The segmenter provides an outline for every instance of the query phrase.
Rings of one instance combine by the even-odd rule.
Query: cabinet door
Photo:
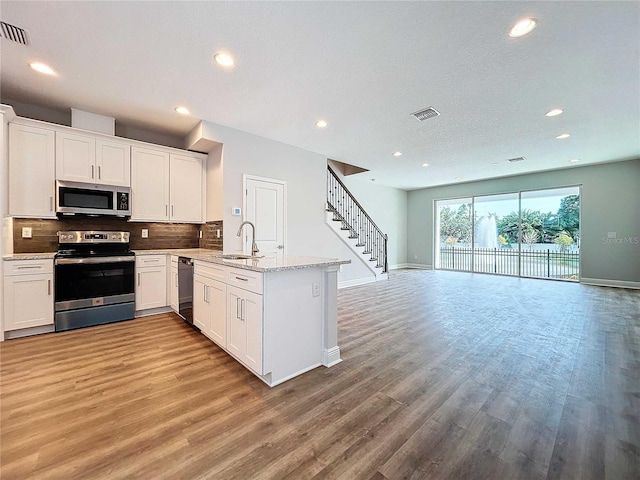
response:
[[[258,374],[262,374],[263,333],[262,296],[251,292],[245,292],[242,307],[242,313],[246,328],[246,344],[244,361],[248,367],[252,369]]]
[[[131,184],[131,146],[125,143],[98,139],[96,141],[96,181],[103,184],[129,187]]]
[[[135,298],[136,310],[141,310],[166,306],[166,277],[166,266],[159,266],[157,267],[146,267],[137,269],[137,279],[135,293]]]
[[[4,330],[7,331],[44,325],[52,325],[54,320],[53,279],[52,274],[38,274],[34,275],[4,276]]]
[[[205,334],[209,328],[209,318],[210,314],[209,305],[206,300],[207,292],[207,278],[198,275],[194,275],[193,307],[193,315],[194,325],[198,327]]]
[[[163,151],[137,147],[131,147],[131,201],[132,213],[131,220],[152,221],[169,221],[169,153]]]
[[[263,335],[262,328],[263,324],[262,317],[262,296],[258,294],[227,285],[227,350],[257,374],[262,374],[262,343]]]
[[[184,155],[170,154],[170,173],[171,177],[170,186],[171,207],[170,216],[171,220],[179,222],[195,222],[199,223],[203,221],[203,213],[202,209],[203,199],[202,183],[203,173],[203,163],[202,159]]]
[[[226,300],[227,286],[223,283],[213,280],[208,280],[207,293],[206,297],[210,312],[208,329],[206,330],[207,336],[221,347],[226,348],[227,344],[227,331]]]
[[[64,132],[56,132],[56,179],[61,180],[96,183],[97,175],[95,164],[96,156],[96,142],[94,137]]]
[[[179,285],[178,272],[178,268],[177,263],[172,262],[170,270],[170,279],[169,286],[170,290],[169,295],[170,301],[170,305],[174,312],[178,313],[179,309],[179,299],[178,301],[179,290],[178,283]]]
[[[55,219],[55,131],[17,124],[10,124],[9,129],[9,212],[11,216]]]

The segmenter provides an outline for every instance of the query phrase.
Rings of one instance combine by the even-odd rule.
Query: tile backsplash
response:
[[[203,235],[200,241],[200,247],[219,250],[223,250],[223,220],[217,221],[209,222],[201,226]]]
[[[121,231],[127,231],[131,233],[130,243],[132,249],[142,250],[149,249],[180,248],[198,248],[202,242],[198,239],[201,225],[143,222],[130,222],[120,218],[102,217],[98,218],[79,218],[55,220],[31,219],[22,219],[14,218],[13,237],[14,253],[30,253],[53,252],[57,251],[57,231],[86,230]],[[32,227],[32,238],[22,238],[22,227]],[[148,229],[148,238],[142,238],[142,229]]]

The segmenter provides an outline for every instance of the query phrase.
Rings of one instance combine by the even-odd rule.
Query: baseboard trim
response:
[[[169,306],[165,306],[167,307],[160,307],[147,309],[143,310],[139,310],[135,311],[135,318],[143,317],[157,314],[173,312],[172,308]]]
[[[432,265],[420,264],[410,263],[406,263],[408,264],[404,264],[404,268],[418,269],[429,270],[433,270],[433,266]]]
[[[331,367],[343,361],[340,357],[340,349],[338,345],[329,349],[323,349],[323,355],[322,364],[326,367]]]
[[[624,281],[619,280],[599,279],[581,277],[580,283],[590,285],[612,287],[621,288],[636,289],[640,289],[640,282]]]
[[[365,277],[367,278],[362,278],[338,282],[338,289],[340,289],[354,286],[363,285],[376,282],[376,278],[374,277]]]
[[[405,268],[409,268],[407,263],[401,263],[403,264],[389,265],[389,270],[396,270]]]

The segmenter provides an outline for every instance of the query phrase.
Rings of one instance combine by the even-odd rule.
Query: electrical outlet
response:
[[[314,297],[318,297],[320,294],[320,286],[319,282],[316,282],[312,283],[312,296]]]
[[[149,235],[147,234],[149,233],[148,229],[142,229],[141,232],[141,237],[144,238],[148,238]]]
[[[22,227],[22,238],[32,238],[32,227]]]
[[[203,236],[202,230],[199,230],[199,238],[201,239]]]
[[[220,238],[221,236],[221,234],[220,229],[217,229],[217,238]]]

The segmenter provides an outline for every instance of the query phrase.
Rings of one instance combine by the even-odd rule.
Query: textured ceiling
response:
[[[60,109],[77,108],[114,117],[121,123],[184,136],[201,118],[314,151],[336,160],[370,169],[364,176],[381,184],[408,189],[486,178],[640,157],[640,2],[104,2],[0,2],[0,19],[29,30],[31,44],[27,47],[1,39],[1,98]],[[508,37],[509,28],[524,15],[538,18],[538,28],[523,38]],[[212,54],[222,48],[236,57],[236,67],[226,70],[213,63]],[[33,73],[26,63],[33,60],[47,61],[59,74],[54,78]],[[443,115],[421,123],[409,114],[431,105]],[[192,117],[181,117],[173,111],[178,104],[190,108]],[[566,113],[549,119],[543,114],[556,106]],[[526,162],[508,163],[506,159],[525,155]],[[329,127],[319,130],[314,123],[322,117]],[[572,135],[564,141],[554,138],[565,131]]]

